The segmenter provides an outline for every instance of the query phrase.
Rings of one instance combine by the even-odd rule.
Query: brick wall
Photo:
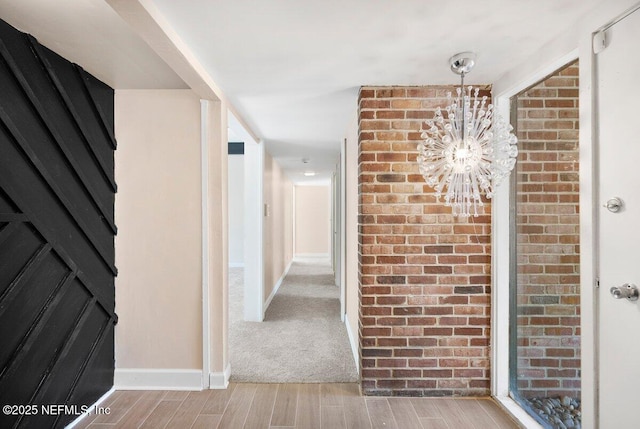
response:
[[[518,298],[518,387],[524,397],[580,396],[579,218],[578,155],[578,64],[574,63],[518,96],[518,122],[519,154],[517,168]]]
[[[489,395],[490,287],[490,205],[487,201],[484,215],[464,220],[451,216],[451,209],[436,201],[433,190],[425,185],[416,165],[416,149],[424,120],[433,117],[435,107],[447,105],[446,94],[453,88],[437,87],[362,87],[359,100],[359,234],[361,301],[360,326],[363,392],[373,395]]]

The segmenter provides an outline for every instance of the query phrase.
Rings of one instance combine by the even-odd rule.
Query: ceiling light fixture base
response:
[[[476,58],[476,54],[472,52],[463,52],[456,54],[449,59],[449,63],[452,71],[459,75],[468,74],[472,70],[475,65]]]

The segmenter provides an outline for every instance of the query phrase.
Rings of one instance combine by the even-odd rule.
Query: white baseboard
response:
[[[244,262],[229,262],[228,267],[231,268],[244,268],[245,265]]]
[[[209,389],[225,389],[228,387],[231,369],[228,363],[224,371],[211,373],[209,375]]]
[[[66,429],[70,429],[76,426],[80,421],[86,417],[91,414],[95,414],[96,408],[112,394],[117,388],[113,387],[103,395],[93,404],[84,412],[80,415],[73,421],[64,428]]]
[[[348,336],[354,360],[358,374],[360,374],[360,368],[358,343],[356,337],[351,330],[351,326],[346,312],[344,316],[344,321]]]
[[[202,371],[194,369],[158,369],[116,368],[114,376],[114,387],[118,390],[202,390]]]
[[[274,286],[274,287],[268,298],[267,298],[263,307],[264,311],[263,312],[263,319],[270,304],[281,285],[284,279],[288,273],[292,265],[293,261],[293,259],[287,266],[279,279]]]

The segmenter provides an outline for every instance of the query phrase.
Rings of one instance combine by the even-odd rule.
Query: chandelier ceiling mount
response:
[[[475,65],[476,58],[476,54],[472,52],[463,52],[457,54],[453,56],[449,59],[449,63],[452,71],[457,74],[461,75],[467,74],[472,70]]]

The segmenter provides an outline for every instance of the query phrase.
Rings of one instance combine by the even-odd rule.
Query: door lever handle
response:
[[[630,301],[637,301],[640,295],[640,293],[638,289],[635,285],[631,284],[623,284],[622,286],[616,287],[612,287],[610,290],[611,295],[616,299],[620,299],[625,298]]]

